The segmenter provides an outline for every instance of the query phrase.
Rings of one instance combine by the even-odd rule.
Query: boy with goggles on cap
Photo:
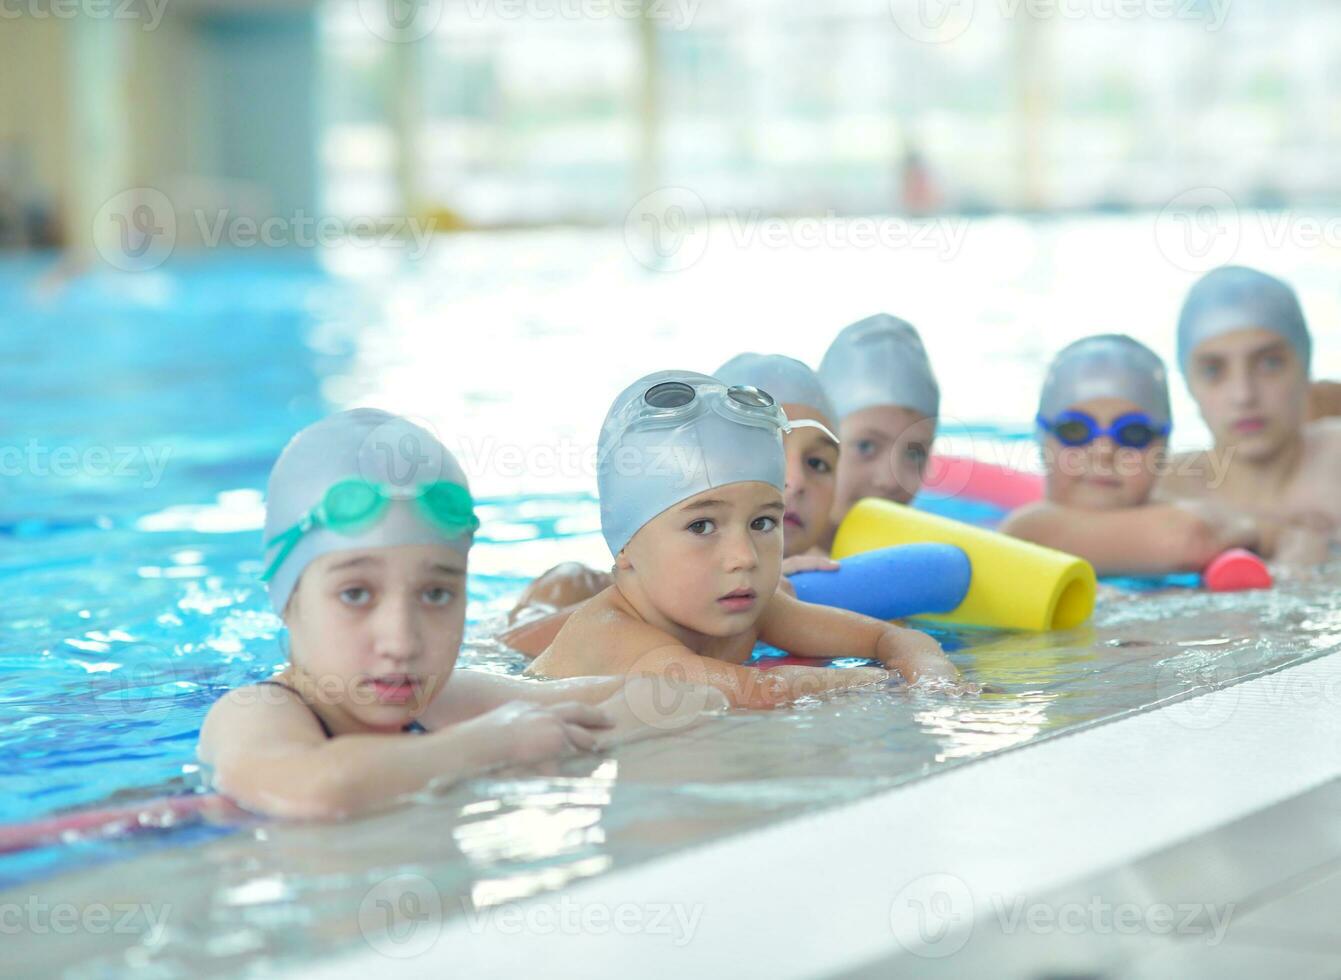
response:
[[[782,575],[786,576],[799,571],[838,569],[822,545],[830,533],[828,523],[836,487],[839,447],[833,405],[814,371],[798,360],[782,355],[743,353],[727,361],[712,375],[726,384],[760,389],[769,393],[781,406],[792,427],[784,436],[786,471],[784,495]],[[526,589],[513,612],[514,621],[530,609],[547,607],[556,610],[510,629],[499,638],[505,644],[529,656],[536,656],[549,645],[575,606],[612,585],[612,575],[572,562],[549,569]]]
[[[269,476],[265,532],[266,580],[272,605],[290,631],[289,663],[273,678],[230,692],[213,705],[201,731],[198,754],[216,789],[249,808],[279,816],[335,818],[389,803],[398,797],[506,764],[527,763],[692,723],[702,708],[726,707],[716,690],[672,688],[659,680],[596,677],[549,684],[480,672],[454,672],[465,624],[467,559],[478,524],[464,473],[449,452],[427,430],[385,412],[363,409],[335,414],[299,432],[286,447]]]
[[[1321,560],[1341,524],[1341,419],[1308,419],[1327,412],[1327,387],[1310,387],[1311,337],[1295,290],[1280,280],[1250,268],[1228,266],[1211,271],[1190,289],[1178,322],[1178,362],[1215,442],[1211,450],[1179,456],[1159,487],[1164,498],[1203,501],[1250,514],[1271,518],[1314,540],[1315,558]]]
[[[605,420],[598,445],[598,480],[603,534],[615,559],[612,585],[574,610],[548,649],[529,668],[533,674],[562,678],[612,673],[666,676],[714,686],[738,707],[767,708],[811,694],[882,682],[890,675],[879,667],[839,670],[789,665],[764,672],[744,665],[758,640],[803,657],[857,656],[875,659],[913,683],[926,677],[957,683],[959,674],[930,637],[848,612],[804,603],[780,591],[786,464],[781,435],[792,426],[768,393],[749,386],[728,387],[711,376],[665,370],[640,379],[618,396]]]
[[[1154,575],[1200,570],[1219,554],[1230,547],[1261,548],[1263,541],[1257,522],[1220,513],[1210,507],[1150,504],[1151,492],[1164,461],[1171,426],[1166,371],[1158,355],[1130,337],[1110,334],[1085,338],[1066,347],[1053,360],[1044,383],[1037,419],[1046,471],[1047,500],[1014,511],[1001,526],[1003,532],[1085,558],[1103,575]]]

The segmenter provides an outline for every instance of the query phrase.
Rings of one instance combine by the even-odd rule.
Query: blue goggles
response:
[[[1116,444],[1125,448],[1144,449],[1157,439],[1165,437],[1171,432],[1170,423],[1157,423],[1149,415],[1139,412],[1122,415],[1104,429],[1092,416],[1082,412],[1067,411],[1058,414],[1051,422],[1040,414],[1036,417],[1037,424],[1064,445],[1074,447],[1086,445],[1104,436],[1111,437]]]

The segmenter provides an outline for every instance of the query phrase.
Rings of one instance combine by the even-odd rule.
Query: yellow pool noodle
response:
[[[926,542],[950,544],[962,548],[968,555],[973,569],[968,592],[962,604],[949,614],[920,617],[937,622],[1021,630],[1045,631],[1075,628],[1087,620],[1093,611],[1097,586],[1094,568],[1081,558],[878,498],[862,499],[851,509],[837,531],[832,551],[834,559],[889,546]]]

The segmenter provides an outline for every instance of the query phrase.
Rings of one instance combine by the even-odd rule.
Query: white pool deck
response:
[[[1341,976],[1341,933],[1336,914],[1341,877],[1341,656],[1334,655],[1069,735],[994,755],[876,796],[683,851],[522,902],[513,917],[453,918],[416,937],[411,957],[405,920],[380,948],[294,971],[289,975],[324,978],[498,976],[686,978],[690,977],[1116,977]],[[654,913],[669,907],[696,923],[692,931],[657,927]]]

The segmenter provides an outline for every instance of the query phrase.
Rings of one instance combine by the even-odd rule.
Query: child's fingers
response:
[[[565,735],[570,743],[580,751],[589,752],[595,751],[597,746],[596,736],[589,728],[574,724],[564,723],[563,728]]]
[[[799,572],[816,571],[837,571],[840,567],[838,562],[823,556],[803,555],[784,559],[782,569],[784,575],[791,575]]]
[[[612,718],[603,710],[595,706],[574,702],[565,702],[551,706],[550,711],[556,715],[567,725],[578,725],[587,728],[611,728],[614,723]]]

